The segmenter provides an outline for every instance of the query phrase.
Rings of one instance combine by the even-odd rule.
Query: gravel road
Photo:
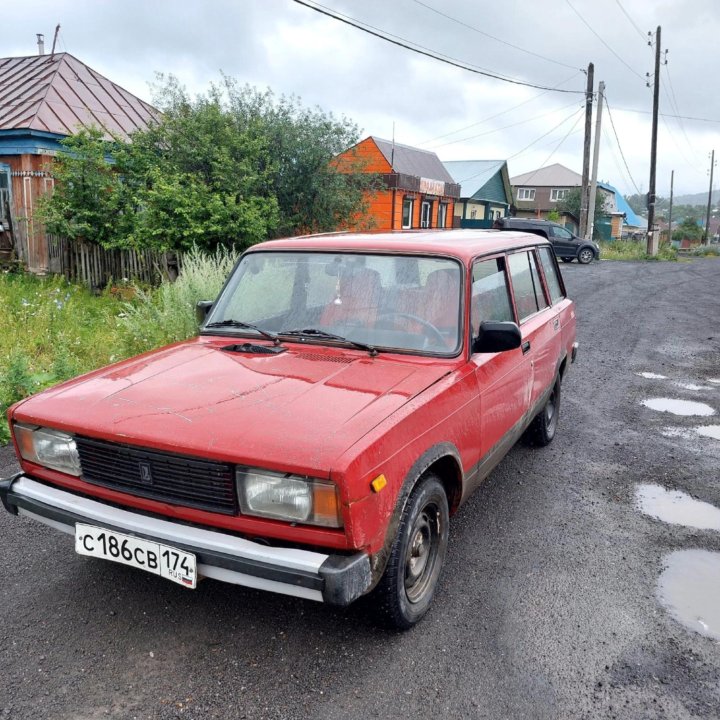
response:
[[[516,446],[452,522],[448,561],[433,609],[421,624],[406,634],[390,634],[374,627],[371,608],[361,602],[345,610],[206,581],[194,593],[150,575],[73,554],[72,540],[38,524],[0,513],[0,669],[0,718],[71,720],[97,719],[240,718],[718,718],[720,712],[720,622],[720,582],[691,576],[698,569],[683,565],[684,551],[702,551],[711,564],[720,556],[720,531],[664,522],[637,510],[638,484],[660,485],[720,508],[720,440],[706,435],[720,423],[720,259],[677,263],[594,263],[589,266],[563,265],[563,275],[578,308],[580,353],[563,387],[560,431],[553,444],[543,450]],[[689,400],[711,406],[716,416],[673,415],[642,405],[645,399]],[[691,578],[678,591],[683,596],[671,613],[660,600],[659,583],[674,580],[663,571],[671,557],[680,559],[679,577]],[[16,468],[9,448],[0,449],[0,476]],[[700,600],[710,603],[707,616],[692,609]]]

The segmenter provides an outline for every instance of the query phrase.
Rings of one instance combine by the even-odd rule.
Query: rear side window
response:
[[[494,258],[476,262],[473,267],[471,307],[471,322],[473,335],[477,334],[481,321],[514,321],[514,317],[510,297],[505,270],[505,258]]]
[[[540,279],[534,253],[525,251],[517,253],[508,256],[509,269],[513,287],[518,314],[520,322],[547,306],[543,288]]]
[[[554,304],[565,297],[562,287],[559,280],[556,264],[553,255],[553,251],[548,247],[539,247],[539,253],[540,259],[544,272],[551,298],[552,303]]]

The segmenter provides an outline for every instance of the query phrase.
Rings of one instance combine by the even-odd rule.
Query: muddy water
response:
[[[658,581],[657,592],[658,599],[672,617],[689,629],[716,640],[720,640],[720,553],[696,549],[674,551],[664,558],[665,567]]]
[[[708,425],[706,426],[701,426],[696,428],[696,432],[700,435],[705,437],[709,437],[720,441],[720,425]]]
[[[682,416],[710,416],[715,414],[714,409],[705,403],[669,398],[651,398],[642,401],[642,404],[649,408],[657,411],[666,412]]]
[[[720,531],[720,509],[711,504],[697,500],[684,492],[669,490],[661,486],[653,484],[639,484],[636,489],[636,503],[639,510],[645,514],[667,523],[681,525],[698,529]]]

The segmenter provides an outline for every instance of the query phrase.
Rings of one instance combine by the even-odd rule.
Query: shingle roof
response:
[[[576,187],[582,185],[582,177],[583,176],[558,163],[557,163],[511,178],[511,185],[516,186],[551,187]]]
[[[462,189],[463,197],[472,197],[478,191],[496,174],[500,171],[505,163],[505,160],[473,160],[469,161],[444,161],[443,164],[447,170],[458,184],[462,185]]]
[[[395,143],[372,136],[372,139],[392,167],[394,172],[435,180],[439,180],[451,184],[455,182],[435,153],[405,145]]]
[[[21,129],[35,130],[64,135],[73,134],[80,127],[97,126],[109,134],[125,137],[136,130],[145,128],[159,116],[159,111],[101,75],[68,53],[58,53],[53,55],[41,55],[26,57],[0,59],[0,130]]]

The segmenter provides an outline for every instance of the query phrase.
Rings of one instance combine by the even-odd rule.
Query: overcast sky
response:
[[[154,72],[174,73],[189,90],[200,93],[223,72],[241,81],[302,97],[303,102],[355,120],[363,137],[371,134],[390,139],[394,129],[396,141],[435,151],[442,160],[507,159],[511,177],[556,162],[581,173],[584,94],[547,91],[487,78],[405,50],[289,0],[219,0],[204,2],[180,0],[28,0],[3,3],[1,57],[36,54],[36,33],[43,32],[49,52],[56,23],[62,24],[57,49],[66,51],[144,99],[150,100]],[[596,83],[603,79],[620,146],[604,110],[599,177],[627,194],[649,189],[652,90],[646,87],[646,74],[654,71],[654,48],[648,46],[647,31],[662,25],[662,49],[669,51],[661,72],[661,113],[688,118],[661,117],[659,125],[657,187],[659,195],[668,196],[671,170],[675,170],[675,194],[708,191],[710,150],[720,150],[720,0],[421,0],[321,0],[322,6],[428,50],[489,72],[543,87],[583,91],[587,79],[581,71],[594,62]]]

